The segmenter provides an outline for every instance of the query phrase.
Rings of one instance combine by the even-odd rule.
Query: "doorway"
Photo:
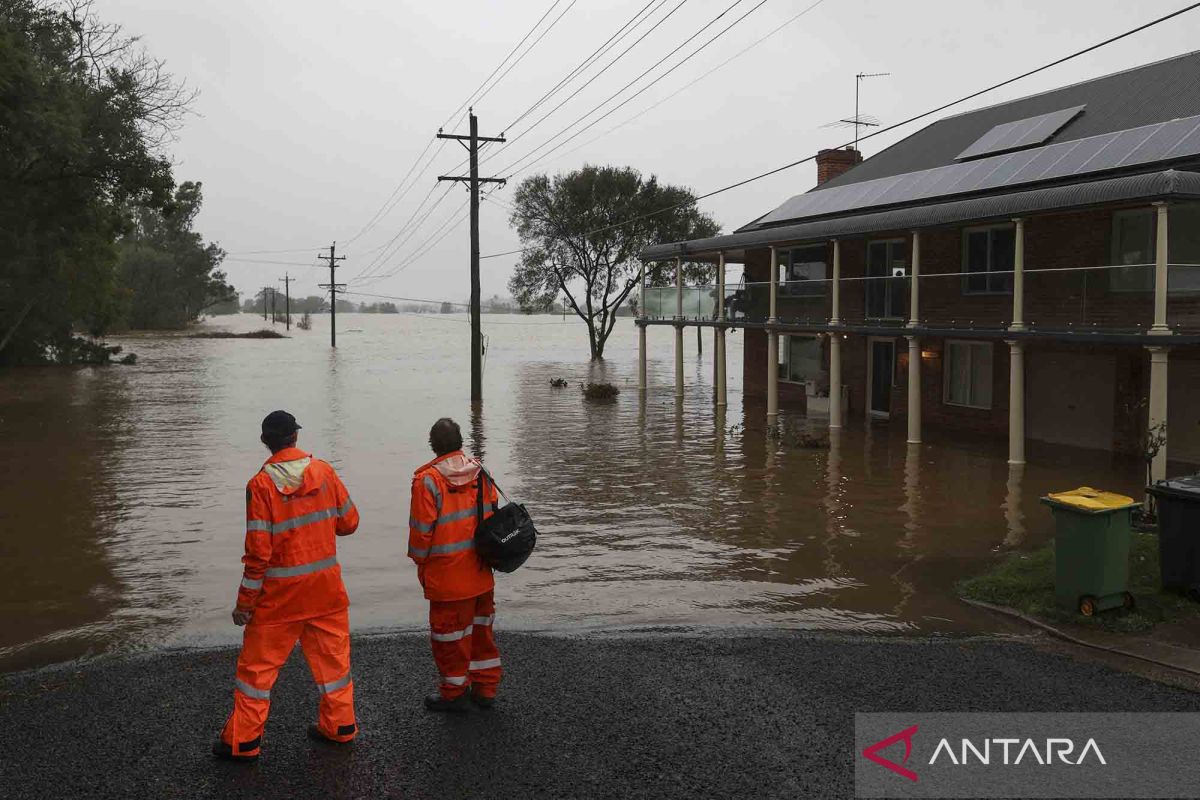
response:
[[[868,400],[868,415],[873,418],[890,418],[891,396],[895,370],[895,339],[871,338],[868,342]]]

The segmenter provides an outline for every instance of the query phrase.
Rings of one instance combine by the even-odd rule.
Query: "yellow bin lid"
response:
[[[1125,508],[1138,504],[1133,498],[1116,493],[1099,490],[1089,487],[1081,487],[1074,490],[1058,493],[1049,493],[1048,499],[1061,504],[1092,512],[1109,511]]]

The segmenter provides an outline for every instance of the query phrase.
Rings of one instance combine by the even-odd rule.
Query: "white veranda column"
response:
[[[645,392],[647,388],[647,337],[646,322],[648,315],[647,310],[646,273],[645,262],[641,263],[639,279],[641,290],[639,308],[642,323],[639,327],[639,365],[638,369],[639,381],[639,392]]]
[[[1021,330],[1025,329],[1024,314],[1024,287],[1025,281],[1024,258],[1025,249],[1024,244],[1024,220],[1020,218],[1014,218],[1014,264],[1013,287],[1013,309],[1010,330]]]
[[[767,413],[769,426],[775,424],[778,414],[778,349],[779,341],[778,334],[773,328],[768,332],[767,381]],[[776,322],[778,270],[778,250],[773,245],[770,249],[770,303],[768,325],[773,326]]]
[[[718,407],[726,407],[727,400],[726,329],[722,326],[726,319],[725,296],[726,268],[725,252],[719,253],[718,270],[717,325],[716,330],[716,350],[714,356],[716,360],[717,383],[716,392],[716,403]]]
[[[1023,342],[1011,340],[1007,342],[1010,348],[1009,446],[1009,464],[1025,464],[1025,393],[1024,389],[1025,375]]]
[[[911,271],[910,292],[910,309],[908,327],[915,327],[919,324],[920,252],[920,231],[912,231]]]
[[[1154,303],[1154,318],[1151,333],[1161,335],[1170,333],[1167,321],[1167,312],[1169,261],[1168,205],[1164,202],[1154,203],[1157,213],[1155,260]]]
[[[676,266],[677,312],[675,319],[675,393],[676,397],[682,398],[684,394],[683,343],[684,334],[683,319],[683,299],[682,262],[681,258],[676,258]]]
[[[1167,474],[1167,454],[1168,384],[1168,347],[1149,347],[1151,364],[1148,424],[1150,439],[1161,437],[1161,443],[1151,463],[1151,481],[1165,480]]]
[[[920,363],[921,359],[920,344],[917,337],[908,337],[909,362],[908,367],[908,444],[921,444],[921,419],[922,403]]]
[[[829,409],[830,419],[829,426],[831,430],[838,430],[843,427],[842,392],[842,371],[841,354],[842,336],[838,333],[830,333],[830,372]]]

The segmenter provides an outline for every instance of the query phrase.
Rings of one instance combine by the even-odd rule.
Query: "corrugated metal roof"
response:
[[[1162,61],[1065,87],[939,120],[870,158],[846,173],[825,183],[813,191],[821,191],[864,181],[952,164],[956,156],[997,125],[1074,106],[1086,105],[1086,110],[1056,135],[1052,141],[1063,142],[1200,114],[1200,50]]]
[[[640,255],[645,260],[664,260],[677,256],[766,246],[773,243],[815,241],[880,232],[934,227],[995,219],[1004,219],[1023,214],[1088,207],[1108,203],[1138,200],[1200,198],[1200,173],[1167,170],[1163,171],[963,200],[737,232],[728,235],[647,247]]]
[[[1022,185],[1067,181],[1091,174],[1142,171],[1196,160],[1200,155],[1200,115],[1166,122],[962,162],[956,162],[940,167],[796,196],[746,229],[826,216],[942,199],[957,195],[981,194],[1007,190]]]

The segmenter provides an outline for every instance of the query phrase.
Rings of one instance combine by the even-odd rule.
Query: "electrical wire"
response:
[[[648,90],[660,81],[668,76],[677,69],[703,51],[710,45],[763,6],[769,0],[759,0],[761,1],[732,22],[725,28],[714,35],[709,39],[659,76],[617,105],[610,109],[601,116],[592,121],[566,139],[556,145],[533,162],[518,170],[516,172],[524,171],[531,168],[545,159],[551,154],[564,146],[593,127],[601,121],[611,115]],[[556,137],[552,137],[552,139],[532,151],[523,158],[501,171],[510,175],[516,173],[509,173],[510,168],[529,158],[532,153],[543,147]],[[683,47],[681,46],[667,55],[669,57]],[[726,13],[730,9],[725,9],[727,10],[715,19],[714,22]],[[654,66],[656,67],[665,61],[664,59]]]
[[[567,12],[568,13],[578,0],[571,0],[570,4],[555,18],[517,59],[513,61],[503,73],[481,94],[474,100],[474,104],[478,104],[510,73],[537,45],[557,24]]]
[[[462,110],[470,105],[478,94],[517,51],[550,14],[562,0],[555,0],[535,24],[480,85],[455,111],[451,113],[441,127],[444,128],[452,122]]]
[[[920,120],[998,89],[1057,66],[1165,22],[1200,7],[1199,1],[1092,45],[987,87],[859,137],[859,142],[875,137]],[[689,200],[640,215],[587,232],[583,235],[591,235],[620,227],[673,210],[691,205],[697,202],[763,179],[814,160],[816,156],[812,155],[759,174],[697,196]],[[480,259],[493,258],[521,253],[523,248],[484,255]],[[850,146],[853,140],[838,146],[840,148]]]
[[[752,42],[741,50],[654,103],[597,136],[559,155],[555,158],[560,159],[589,146],[629,124],[678,95],[710,75],[749,52],[807,14],[823,4],[826,0],[817,0],[763,36]]]
[[[505,131],[510,130],[549,99],[566,84],[602,55],[606,47],[616,44],[615,39],[624,32],[628,34],[627,28],[641,17],[650,6],[654,5],[656,0],[651,0],[629,19],[599,47],[594,51],[554,86],[504,128]],[[666,0],[657,0],[660,6],[665,4]]]

